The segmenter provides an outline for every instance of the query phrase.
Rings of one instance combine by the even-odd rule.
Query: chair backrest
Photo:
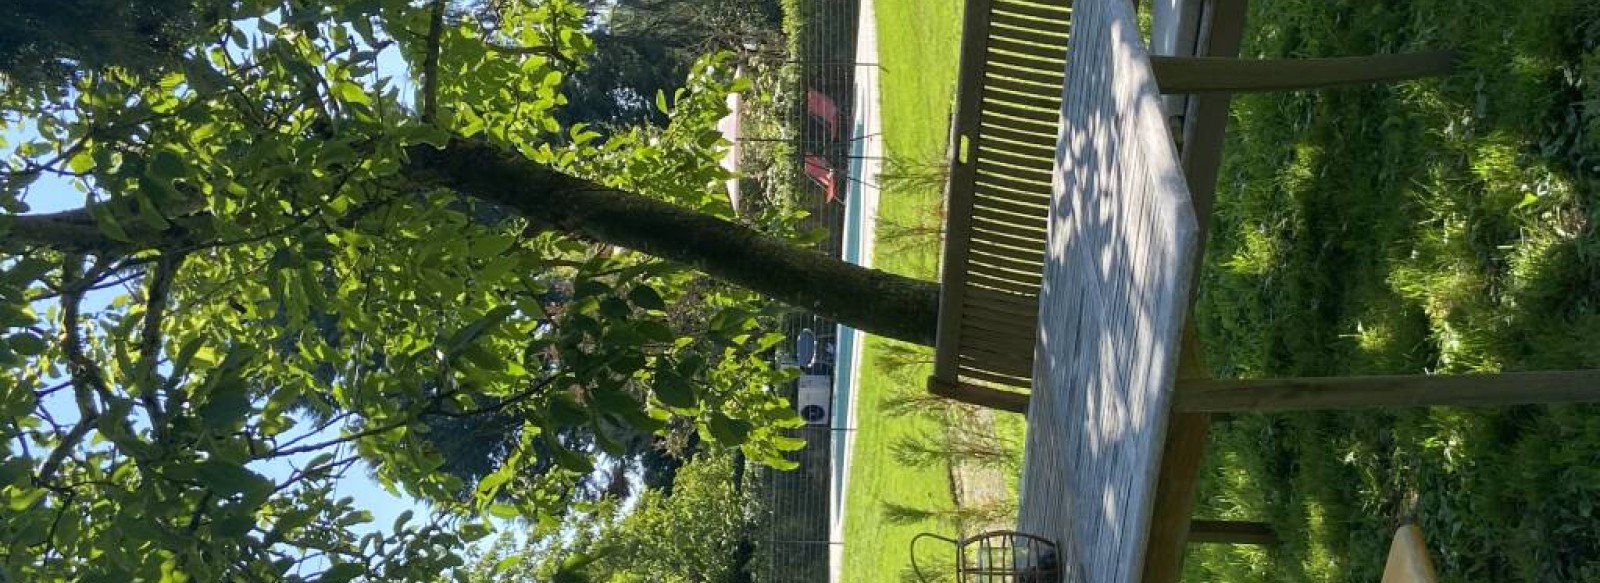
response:
[[[1030,385],[1051,188],[1072,0],[966,0],[956,103],[951,135],[950,176],[946,194],[946,235],[941,278],[942,292],[934,373],[928,386],[932,392],[971,403],[1018,412],[1025,412]]]
[[[1437,583],[1437,577],[1429,554],[1426,548],[1420,529],[1414,524],[1405,524],[1398,529],[1391,545],[1386,561],[1381,583]]]

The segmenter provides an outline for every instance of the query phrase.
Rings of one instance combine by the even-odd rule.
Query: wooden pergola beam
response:
[[[1224,57],[1189,57],[1151,56],[1151,65],[1161,92],[1171,94],[1221,92],[1253,92],[1299,90],[1404,80],[1448,74],[1458,61],[1458,55],[1453,50],[1353,57],[1288,59],[1240,59]]]
[[[1525,372],[1496,374],[1321,377],[1274,379],[1179,379],[1174,395],[1174,410],[1189,412],[1249,412],[1447,406],[1472,407],[1495,407],[1528,404],[1600,402],[1600,370]]]

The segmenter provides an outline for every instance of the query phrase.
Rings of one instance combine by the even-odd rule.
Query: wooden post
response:
[[[936,376],[928,379],[928,390],[932,394],[974,405],[1016,413],[1027,414],[1030,400],[1029,395],[1016,392],[948,382]]]
[[[1359,57],[1255,60],[1213,57],[1173,57],[1151,56],[1151,65],[1163,93],[1244,92],[1298,90],[1402,80],[1447,74],[1453,69],[1458,58],[1455,52],[1441,51]]]
[[[1177,583],[1181,576],[1185,548],[1191,537],[1191,521],[1212,417],[1205,413],[1187,413],[1175,410],[1170,417],[1158,474],[1152,518],[1141,577],[1144,583]],[[1230,99],[1226,94],[1206,94],[1189,99],[1181,157],[1198,224],[1195,266],[1203,265],[1203,256]],[[1183,53],[1222,57],[1237,56],[1241,42],[1247,0],[1189,0],[1203,3],[1202,9],[1186,11],[1198,20],[1189,26],[1195,27],[1195,47],[1178,49]],[[1201,356],[1200,344],[1191,323],[1186,323],[1177,379],[1203,379],[1209,376]],[[1191,307],[1202,270],[1196,267],[1191,282]],[[1181,383],[1174,392],[1181,393]]]
[[[1174,410],[1190,412],[1244,412],[1441,406],[1504,406],[1526,404],[1581,402],[1600,402],[1600,370],[1528,372],[1496,374],[1364,376],[1242,380],[1180,379],[1174,394]]]
[[[1190,525],[1188,542],[1193,543],[1272,545],[1278,542],[1277,534],[1267,523],[1208,520],[1193,520]]]

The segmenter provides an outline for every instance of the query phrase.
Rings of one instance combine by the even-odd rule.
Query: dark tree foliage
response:
[[[123,0],[8,0],[0,3],[0,84],[8,95],[15,90],[46,90],[59,88],[74,75],[115,65],[143,72],[174,66],[193,39],[219,18],[219,2],[208,0],[142,0],[135,2]]]
[[[563,89],[569,104],[556,116],[567,124],[578,122],[616,126],[644,123],[665,127],[669,118],[654,105],[658,91],[670,96],[688,74],[689,69],[699,56],[720,50],[738,50],[747,45],[765,43],[775,37],[781,21],[777,3],[769,0],[599,0],[590,3],[595,49],[584,66],[569,77]]]

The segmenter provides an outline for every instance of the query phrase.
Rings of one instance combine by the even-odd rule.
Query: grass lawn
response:
[[[1266,56],[1347,55],[1454,47],[1465,55],[1460,71],[1447,79],[1385,87],[1253,96],[1236,101],[1198,313],[1212,371],[1221,376],[1293,376],[1434,371],[1450,373],[1600,367],[1600,58],[1600,4],[1587,0],[1540,0],[1519,3],[1514,11],[1490,0],[1424,0],[1390,4],[1293,0],[1251,3],[1245,53]],[[1195,546],[1188,561],[1190,580],[1267,581],[1377,581],[1389,534],[1398,516],[1419,520],[1445,581],[1600,581],[1600,407],[1531,407],[1499,410],[1412,410],[1236,417],[1217,426],[1200,511],[1215,517],[1270,519],[1287,543],[1271,550]]]
[[[1385,4],[1350,0],[1252,1],[1244,52],[1248,56],[1329,56],[1454,47],[1465,56],[1460,71],[1447,79],[1359,89],[1250,96],[1236,99],[1197,316],[1215,374],[1247,377],[1431,371],[1448,373],[1600,367],[1600,24],[1600,4],[1591,0],[1530,0],[1512,5],[1490,0],[1421,0]],[[1273,548],[1194,546],[1186,566],[1189,581],[1375,581],[1392,526],[1402,516],[1418,519],[1446,581],[1600,581],[1600,407],[1531,407],[1499,410],[1418,410],[1232,417],[1216,424],[1199,505],[1206,517],[1270,520],[1285,541]],[[879,0],[886,140],[891,154],[924,159],[943,151],[958,37],[959,4],[951,0]],[[885,447],[908,423],[880,418],[874,402],[896,386],[920,387],[925,372],[892,376],[879,365],[883,344],[868,344],[847,539],[845,581],[897,580],[909,533],[941,525],[891,526],[878,518],[883,501],[949,501],[944,468],[902,468],[892,464]],[[930,214],[937,193],[885,193],[884,220],[915,224]],[[886,248],[879,263],[901,272],[931,276],[937,247]]]
[[[890,366],[890,341],[871,336],[865,345],[858,399],[857,428],[847,500],[843,582],[899,582],[909,565],[907,546],[913,534],[925,531],[949,532],[949,525],[935,520],[899,524],[885,519],[885,502],[936,511],[953,507],[948,466],[906,467],[892,462],[890,446],[897,438],[940,429],[936,423],[918,416],[889,417],[879,402],[898,391],[922,390],[930,368],[924,365]],[[930,161],[943,155],[954,83],[959,27],[960,0],[876,0],[880,52],[884,138],[889,155]],[[940,190],[889,190],[882,193],[879,222],[906,226],[937,225]],[[902,245],[886,240],[877,248],[876,265],[889,271],[932,279],[937,272],[938,244],[934,238],[931,243]]]

